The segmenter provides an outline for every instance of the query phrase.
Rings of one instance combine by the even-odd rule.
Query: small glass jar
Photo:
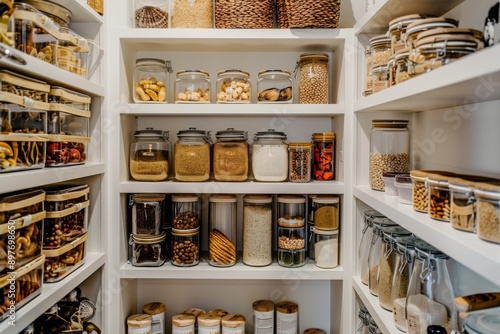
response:
[[[389,22],[389,26],[387,34],[391,41],[391,51],[393,55],[399,52],[409,51],[406,46],[405,39],[406,29],[409,24],[419,21],[426,17],[418,14],[411,14],[399,17],[398,17]]]
[[[172,254],[171,263],[176,266],[183,267],[193,266],[199,264],[199,233],[200,227],[197,228],[185,230],[172,229]]]
[[[172,197],[172,228],[180,230],[181,229],[191,229],[196,228],[200,226],[201,214],[201,200],[199,195],[195,194],[173,194]]]
[[[309,142],[292,142],[288,144],[289,158],[289,181],[298,183],[307,182],[311,181],[311,174],[312,144]]]
[[[254,334],[274,334],[274,321],[275,305],[273,301],[267,300],[258,300],[252,303],[253,313]]]
[[[373,224],[373,219],[378,218],[382,218],[386,217],[379,212],[375,210],[366,210],[363,215],[364,223],[364,227],[362,231],[362,235],[360,244],[358,252],[358,256],[360,265],[360,272],[361,282],[367,286],[369,282],[369,272],[368,259],[370,248],[374,233]]]
[[[221,334],[221,319],[222,317],[215,313],[202,313],[197,318],[197,324],[198,334]]]
[[[131,177],[136,180],[141,181],[160,181],[168,179],[170,168],[171,148],[171,144],[168,139],[169,135],[169,131],[155,130],[152,128],[146,128],[146,130],[139,130],[134,132],[135,139],[130,145],[130,160],[129,165]]]
[[[315,227],[313,230],[315,238],[315,265],[321,268],[326,268],[330,269],[338,266],[339,240],[338,230],[322,230]]]
[[[403,38],[405,42],[406,51],[411,53],[416,48],[415,44],[420,33],[430,30],[441,28],[454,28],[458,27],[458,21],[450,18],[440,17],[431,17],[433,18],[428,18],[417,20],[411,23],[406,27],[406,31]]]
[[[167,257],[167,245],[165,241],[166,235],[162,233],[158,235],[137,235],[131,234],[129,242],[131,246],[131,261],[132,265],[140,267],[146,266],[153,267],[163,266]]]
[[[275,304],[276,313],[276,334],[294,334],[298,333],[298,313],[299,309],[298,304],[290,301],[282,301]]]
[[[171,322],[172,324],[172,334],[195,334],[195,329],[196,317],[192,314],[182,313],[178,313],[180,314],[175,314],[172,318]]]
[[[339,210],[340,198],[337,196],[323,195],[319,195],[313,199],[314,213],[314,228],[322,230],[335,230],[339,228]]]
[[[397,224],[391,220],[387,218],[372,218],[373,230],[373,237],[371,241],[368,258],[367,262],[369,270],[368,281],[369,290],[371,294],[378,297],[379,283],[379,268],[383,234],[383,229],[389,227],[396,226]]]
[[[259,103],[293,103],[293,92],[291,75],[289,71],[281,70],[265,70],[258,73],[259,78],[257,84],[258,95],[257,98]]]
[[[133,315],[128,317],[127,320],[128,330],[128,334],[150,334],[151,332],[151,316],[147,314],[135,314]]]
[[[313,180],[334,180],[335,176],[335,134],[332,132],[326,132],[322,133],[313,133],[312,137],[313,145]]]
[[[152,58],[138,58],[136,62],[134,74],[133,99],[135,103],[167,103],[167,96],[166,85],[168,81],[168,75],[167,64],[165,60]]]
[[[230,70],[221,71],[218,73],[217,86],[217,103],[251,103],[251,84],[249,72],[241,70],[232,69]]]
[[[383,90],[389,87],[389,73],[387,64],[382,66],[378,66],[373,68],[372,71],[372,85],[373,93],[375,93]]]
[[[177,133],[178,139],[175,144],[174,149],[175,178],[179,181],[200,182],[208,180],[210,176],[211,156],[211,143],[210,132],[208,132],[194,128],[190,128],[187,130],[182,130]]]
[[[276,131],[272,129],[267,130],[269,131],[257,132],[254,137],[254,140],[252,144],[252,170],[255,180],[267,182],[276,182],[285,181],[288,175],[288,145],[286,142],[287,137],[285,133]]]
[[[429,198],[428,215],[433,219],[442,221],[446,222],[450,222],[450,201],[451,197],[449,187],[449,176],[438,174],[428,174],[426,180],[426,185],[428,189]]]
[[[363,96],[368,96],[372,94],[373,93],[372,78],[372,62],[371,51],[369,45],[368,45],[365,50],[364,58],[365,64],[365,74],[364,87]]]
[[[148,303],[143,306],[142,311],[145,314],[151,315],[152,319],[151,328],[151,334],[165,334],[165,313],[166,309],[165,304],[158,302],[154,302],[152,303]]]
[[[373,190],[385,190],[385,186],[382,177],[383,173],[388,171],[409,173],[409,166],[410,134],[407,120],[372,120],[372,128],[370,132],[370,185]]]
[[[396,70],[395,79],[394,79],[396,84],[399,84],[410,79],[411,78],[408,72],[408,61],[409,53],[407,52],[403,52],[395,55],[395,64]]]
[[[391,39],[384,35],[378,35],[373,37],[369,40],[369,44],[371,52],[372,62],[372,69],[387,65],[390,58],[392,54],[391,49]]]
[[[474,195],[477,200],[477,214],[476,218],[477,234],[481,239],[495,243],[500,243],[500,186],[492,184],[482,183],[476,185],[476,189],[474,191]]]
[[[305,227],[305,208],[306,200],[304,196],[298,195],[277,195],[278,219],[277,223],[278,227],[301,228]]]
[[[427,190],[426,181],[427,175],[435,172],[436,171],[414,170],[410,170],[410,176],[412,180],[412,201],[413,209],[419,212],[428,213],[428,194]]]
[[[395,176],[394,184],[397,189],[398,197],[398,202],[404,204],[412,204],[412,181],[410,175],[407,173],[403,173]]]
[[[245,328],[246,320],[244,316],[240,314],[232,313],[233,314],[228,314],[222,317],[221,321],[222,329],[222,334],[245,334]]]
[[[234,265],[237,260],[237,230],[236,226],[237,218],[237,196],[228,194],[214,194],[209,196],[209,234],[208,238],[209,248],[209,264],[216,267],[226,267]]]
[[[248,178],[249,162],[249,145],[247,141],[247,131],[234,130],[234,128],[226,128],[228,130],[218,131],[215,136],[217,139],[213,146],[213,164],[212,162],[214,177],[217,181],[244,181]]]
[[[199,70],[185,70],[177,73],[177,77],[175,83],[175,103],[210,103],[210,80],[208,72]]]
[[[306,53],[301,55],[298,61],[299,75],[299,104],[329,104],[329,56],[325,53]]]
[[[243,210],[243,263],[252,266],[265,266],[272,263],[272,228],[273,224],[272,217],[272,195],[244,195],[243,200],[244,207]]]
[[[147,194],[135,194],[130,196],[129,201],[129,205],[132,206],[132,234],[136,235],[140,234],[145,235],[157,235],[161,233],[164,227],[166,227],[165,220],[165,195],[163,194],[145,193]]]
[[[176,0],[171,2],[171,28],[202,28],[204,29],[213,28],[214,24],[213,17],[213,0]]]

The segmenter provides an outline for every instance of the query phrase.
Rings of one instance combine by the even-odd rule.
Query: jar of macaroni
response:
[[[251,84],[249,72],[243,70],[232,69],[218,72],[217,89],[217,103],[251,103]]]
[[[177,73],[177,77],[175,83],[175,103],[210,103],[210,80],[208,72],[199,70],[185,70]]]

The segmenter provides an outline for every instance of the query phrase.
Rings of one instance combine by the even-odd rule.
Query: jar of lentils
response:
[[[221,71],[218,73],[217,88],[217,103],[251,103],[251,84],[249,72],[241,70],[232,69],[230,70]]]
[[[307,53],[301,55],[298,61],[299,75],[299,104],[325,104],[329,103],[329,56],[325,53]]]
[[[232,194],[212,194],[209,198],[209,234],[208,238],[209,248],[209,264],[216,267],[228,267],[234,265],[237,259],[236,247],[237,237],[237,196]]]
[[[372,37],[369,42],[371,52],[372,64],[372,69],[381,66],[387,65],[390,57],[392,56],[391,49],[391,39],[386,37],[386,35],[377,35],[379,36]]]
[[[185,267],[197,265],[199,262],[199,233],[200,227],[196,227],[198,228],[182,230],[178,229],[172,229],[172,253],[171,262],[174,266]]]

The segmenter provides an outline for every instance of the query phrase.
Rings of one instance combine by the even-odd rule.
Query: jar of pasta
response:
[[[329,103],[329,56],[325,53],[306,53],[301,55],[298,61],[299,77],[299,104],[325,104]]]
[[[213,146],[213,166],[214,178],[218,181],[244,181],[248,178],[249,160],[249,146],[247,140],[247,132],[245,131],[236,130],[233,128],[227,128],[227,130],[218,131],[215,136],[217,139]]]
[[[174,147],[174,152],[175,176],[178,181],[187,181],[198,182],[208,180],[210,175],[211,151],[211,143],[210,132],[205,131],[194,128],[190,128],[187,130],[182,130],[177,133],[178,139]]]
[[[386,37],[386,35],[380,35],[370,38],[369,44],[371,52],[372,63],[372,69],[382,66],[386,66],[392,54],[391,49],[391,39]]]

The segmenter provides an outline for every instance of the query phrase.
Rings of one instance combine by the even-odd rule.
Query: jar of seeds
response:
[[[146,128],[146,130],[139,130],[134,132],[135,139],[130,146],[130,158],[129,167],[132,178],[139,181],[161,181],[168,178],[170,169],[170,158],[171,145],[168,139],[169,135],[169,131],[155,130],[152,128]]]
[[[179,181],[184,181],[199,182],[208,180],[210,175],[211,153],[211,143],[210,132],[205,131],[194,128],[190,128],[187,130],[182,130],[177,133],[178,140],[175,144],[174,149],[175,178]]]
[[[306,53],[301,55],[298,61],[299,77],[299,104],[325,104],[329,103],[329,56],[325,53]]]

